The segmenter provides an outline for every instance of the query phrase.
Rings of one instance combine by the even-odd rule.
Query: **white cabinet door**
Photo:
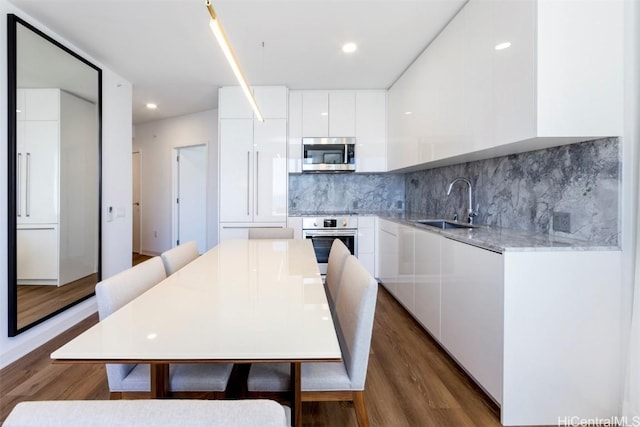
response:
[[[47,121],[58,121],[60,117],[60,89],[24,89],[25,99],[25,120],[38,121],[42,120]]]
[[[392,222],[380,219],[378,230],[380,249],[379,248],[380,279],[385,288],[393,295],[396,296],[396,289],[399,278],[399,244],[398,231],[399,225]]]
[[[329,99],[328,92],[324,91],[303,91],[302,96],[302,136],[307,137],[327,137],[329,129]]]
[[[254,121],[254,129],[253,152],[255,168],[254,173],[255,179],[253,220],[257,222],[286,222],[287,196],[287,177],[286,136],[286,119],[267,119],[263,122]]]
[[[368,217],[358,216],[358,229],[357,252],[357,256],[360,262],[367,270],[371,275],[375,277],[375,246],[376,236],[375,217]]]
[[[219,231],[219,241],[222,242],[228,240],[239,239],[244,240],[248,240],[248,233],[249,227],[245,227],[237,225],[221,223]]]
[[[16,120],[21,121],[25,120],[26,112],[26,89],[18,88],[16,90]]]
[[[287,88],[284,86],[256,86],[253,89],[255,99],[262,114],[264,119],[276,118],[287,119]]]
[[[253,111],[240,86],[232,86],[228,87],[223,87],[219,89],[219,103],[218,101],[219,109],[218,113],[220,119],[232,118],[236,119],[243,118],[253,118]]]
[[[328,136],[333,137],[355,137],[355,91],[331,91],[329,94],[329,123]]]
[[[58,274],[58,234],[56,226],[52,224],[50,227],[42,226],[38,226],[33,228],[21,227],[17,228],[17,239],[16,248],[18,280],[20,284],[57,284]]]
[[[356,91],[355,98],[356,102],[355,107],[356,116],[355,121],[356,128],[355,132],[356,140],[356,172],[386,172],[386,91]]]
[[[287,222],[286,226],[293,229],[294,233],[294,239],[302,239],[302,229],[303,227],[302,222],[302,217],[287,217]]]
[[[401,225],[398,229],[398,280],[396,286],[396,297],[411,314],[414,310],[414,228]]]
[[[287,150],[288,164],[289,164],[288,169],[290,173],[301,173],[302,157],[302,91],[289,91],[289,106],[288,129],[288,146]]]
[[[441,296],[441,341],[444,346],[493,398],[501,402],[502,396],[503,314],[503,255],[444,238],[441,242],[442,257]]]
[[[24,121],[24,144],[20,144],[24,150],[19,156],[20,161],[20,174],[24,176],[19,191],[24,199],[24,205],[20,208],[23,213],[18,223],[57,223],[59,215],[59,121]]]
[[[239,222],[251,222],[253,218],[253,185],[254,179],[253,172],[254,168],[253,139],[253,119],[221,119],[220,125],[220,221]]]
[[[427,231],[415,230],[415,296],[414,313],[415,317],[436,339],[440,340],[440,264],[441,260],[440,243],[442,238],[438,235]]]

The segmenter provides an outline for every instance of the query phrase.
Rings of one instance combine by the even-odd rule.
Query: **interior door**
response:
[[[177,183],[177,195],[176,199],[177,207],[177,244],[193,240],[197,242],[200,254],[207,250],[206,241],[206,188],[207,154],[205,145],[178,148]]]
[[[132,244],[132,249],[134,253],[140,253],[140,169],[141,171],[140,162],[141,157],[139,152],[133,152],[132,155],[132,231],[133,235]]]

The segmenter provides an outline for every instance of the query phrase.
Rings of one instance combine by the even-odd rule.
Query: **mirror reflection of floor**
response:
[[[60,287],[48,285],[17,285],[18,329],[30,324],[94,292],[97,281],[97,274],[92,274],[85,277]]]

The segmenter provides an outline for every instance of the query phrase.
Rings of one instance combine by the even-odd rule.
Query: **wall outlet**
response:
[[[571,233],[570,220],[570,213],[562,212],[553,212],[553,230],[556,231]]]

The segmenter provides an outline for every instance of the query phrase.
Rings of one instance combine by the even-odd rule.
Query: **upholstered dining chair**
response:
[[[166,278],[165,268],[160,257],[154,257],[96,284],[96,296],[100,321],[104,320],[113,313]],[[233,364],[176,364],[170,366],[170,390],[173,394],[187,392],[195,394],[212,393],[222,394],[225,390],[233,367]],[[106,364],[107,378],[112,399],[121,399],[124,393],[148,398],[150,391],[150,366],[146,364]]]
[[[292,228],[270,227],[257,227],[253,228],[249,228],[248,239],[294,239],[294,231]]]
[[[329,254],[327,265],[327,270],[325,278],[325,284],[330,307],[333,313],[340,283],[341,278],[346,260],[351,253],[347,247],[340,239],[335,239],[332,244]]]
[[[195,259],[200,255],[196,241],[189,241],[166,251],[161,254],[161,257],[167,277],[183,267],[187,264]]]
[[[337,331],[343,359],[342,363],[303,363],[301,370],[302,401],[353,401],[359,426],[364,427],[369,425],[364,394],[365,383],[368,364],[378,286],[377,282],[359,262],[355,257],[350,255],[345,262],[335,310],[339,327]],[[283,392],[288,390],[290,385],[290,364],[252,364],[248,377],[247,386],[250,397],[266,397],[275,392]]]

